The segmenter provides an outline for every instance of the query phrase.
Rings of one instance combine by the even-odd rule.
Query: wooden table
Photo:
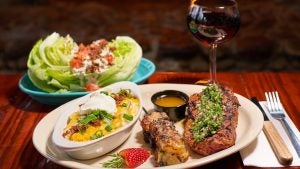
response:
[[[22,74],[2,74],[0,77],[0,168],[7,169],[11,168],[14,169],[20,168],[29,169],[60,169],[64,168],[54,163],[40,155],[34,147],[32,141],[32,134],[35,127],[40,120],[50,111],[57,107],[41,104],[31,99],[28,95],[21,92],[18,86],[18,81]],[[280,73],[262,72],[260,73],[218,73],[218,80],[229,84],[235,92],[248,98],[255,96],[260,100],[264,100],[264,92],[267,91],[277,90],[280,94],[284,106],[297,127],[300,129],[300,72],[288,73]],[[209,73],[202,73],[156,72],[150,77],[146,83],[193,83],[200,79],[206,79]],[[254,167],[244,167],[239,152],[225,158],[202,167],[204,168],[256,168]],[[300,168],[300,167],[289,167],[292,168]]]

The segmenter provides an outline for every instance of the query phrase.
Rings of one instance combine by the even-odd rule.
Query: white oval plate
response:
[[[239,109],[239,114],[237,130],[236,129],[237,135],[235,145],[229,148],[205,157],[202,157],[192,152],[188,160],[184,163],[169,166],[159,167],[160,168],[189,168],[204,165],[225,157],[234,153],[237,152],[251,143],[261,131],[263,124],[263,118],[259,109],[248,99],[240,95],[236,94],[241,106]],[[104,162],[112,158],[106,155],[90,160],[77,160],[70,157],[63,151],[58,149],[51,141],[51,136],[53,129],[55,123],[61,113],[60,107],[46,115],[37,125],[33,133],[33,143],[35,147],[43,156],[60,165],[72,168],[91,168],[95,169],[101,167],[103,162]],[[170,89],[179,90],[189,95],[200,91],[205,87],[199,85],[177,84],[148,84],[144,85],[139,85],[142,93],[142,104],[147,110],[154,109],[150,99],[153,93],[163,90]],[[134,127],[131,135],[122,145],[108,154],[113,154],[125,148],[134,147],[142,147],[151,150],[149,144],[146,144],[143,139],[142,129],[139,122]],[[145,163],[137,168],[154,168],[154,158],[152,154],[149,159]],[[179,121],[176,126],[179,131],[182,132],[182,126]]]

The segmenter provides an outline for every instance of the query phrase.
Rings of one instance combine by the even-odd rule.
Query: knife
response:
[[[286,165],[291,164],[292,160],[293,162],[293,157],[291,153],[287,147],[285,143],[273,124],[269,119],[266,114],[264,110],[261,106],[259,102],[256,97],[252,97],[251,100],[254,104],[258,106],[262,113],[264,118],[263,129],[264,132],[272,148],[272,149],[278,160],[282,165]]]

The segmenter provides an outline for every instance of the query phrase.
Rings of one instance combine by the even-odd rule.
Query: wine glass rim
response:
[[[226,1],[221,0],[223,1],[215,0],[220,2],[222,3],[218,3],[214,1],[203,1],[199,2],[196,0],[197,1],[193,1],[191,5],[192,6],[196,5],[198,6],[210,8],[219,8],[221,9],[226,7],[226,8],[230,7],[234,7],[237,6],[237,2],[234,0],[224,0]]]

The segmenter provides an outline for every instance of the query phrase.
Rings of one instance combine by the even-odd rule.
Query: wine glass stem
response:
[[[210,83],[214,84],[217,83],[216,76],[216,54],[217,44],[211,44],[210,46],[209,55],[210,63],[209,63],[210,79]]]

